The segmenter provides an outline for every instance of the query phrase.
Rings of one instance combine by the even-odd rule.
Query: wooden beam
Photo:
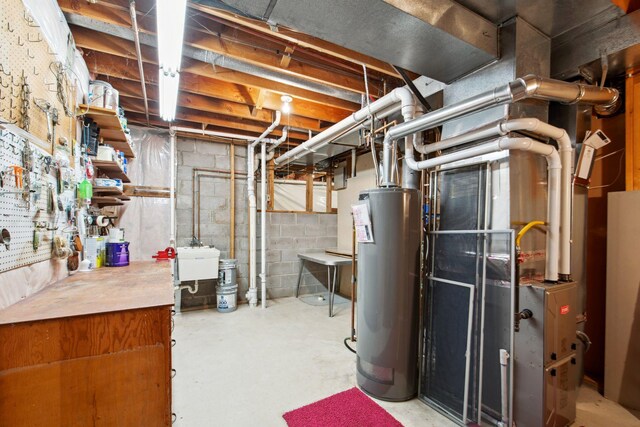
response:
[[[274,197],[275,179],[275,163],[273,158],[267,163],[267,186],[268,190],[267,207],[268,210],[274,210],[274,205],[275,201]]]
[[[251,113],[252,116],[255,116],[259,110],[262,110],[264,102],[265,97],[267,92],[265,89],[260,89],[255,104],[252,108]]]
[[[259,89],[267,89],[271,95],[265,99],[265,106],[270,103],[274,105],[282,94],[288,94],[301,103],[300,112],[313,111],[315,115],[324,107],[328,114],[339,115],[346,111],[354,111],[360,108],[358,104],[314,92],[231,70],[218,66],[214,67],[210,64],[199,61],[184,58],[182,62],[182,69],[181,76],[185,73],[211,78],[223,85],[227,83],[241,85],[254,92],[256,96]],[[96,67],[106,60],[99,55],[106,53],[112,56],[136,60],[135,47],[133,43],[117,37],[101,34],[79,27],[71,26],[76,45],[86,51],[85,59],[88,64],[93,62]],[[148,64],[157,64],[155,49],[143,47],[142,52],[143,61]],[[147,76],[150,80],[156,79],[157,69]],[[128,75],[132,78],[136,75],[130,71]],[[220,93],[225,93],[221,89]]]
[[[277,48],[270,46],[253,46],[239,41],[240,34],[223,38],[222,34],[190,27],[188,21],[184,33],[184,45],[193,47],[236,59],[275,71],[342,89],[359,93],[365,93],[365,88],[363,80],[360,76],[338,72],[327,67],[316,65],[312,63],[304,63],[292,58],[288,67],[284,69],[280,67],[280,59]],[[65,12],[99,20],[108,24],[130,28],[131,24],[128,10],[122,10],[99,4],[92,4],[70,0],[59,0],[60,7]],[[147,34],[154,35],[156,30],[155,13],[138,18],[139,31]],[[382,86],[377,81],[369,81],[371,94],[381,92]]]
[[[227,118],[221,116],[230,116],[269,124],[273,122],[273,111],[264,109],[258,111],[253,116],[249,106],[242,104],[223,101],[217,99],[195,94],[180,91],[178,95],[178,106],[201,111],[220,115],[219,118]],[[109,80],[112,84],[120,93],[120,97],[125,97],[142,99],[139,89],[134,82],[124,80],[116,82]],[[319,122],[312,119],[296,116],[292,116],[288,118],[288,123],[284,123],[297,128],[318,130],[322,129]],[[148,95],[150,102],[158,100],[158,87],[148,83]]]
[[[626,78],[626,91],[625,96],[626,100],[625,111],[626,116],[625,131],[625,185],[626,191],[633,191],[640,190],[640,120],[637,115],[640,110],[640,74],[635,74],[627,73],[632,76]]]
[[[257,103],[260,88],[243,86],[185,72],[181,72],[180,89],[183,91],[253,106]],[[133,59],[130,60],[102,53],[85,50],[85,59],[90,71],[98,75],[113,77],[117,80],[121,79],[133,81],[139,84],[137,69],[133,64]],[[292,104],[296,116],[318,119],[332,123],[339,121],[351,114],[351,111],[323,105],[318,103],[297,99]],[[265,90],[263,102],[263,107],[272,110],[280,109],[282,104],[280,96]],[[157,85],[157,77],[158,73],[157,66],[145,63],[144,67],[147,84]]]
[[[267,126],[244,121],[231,119],[220,119],[210,114],[186,108],[178,108],[176,112],[176,119],[179,120],[198,124],[199,125],[204,124],[212,126],[219,130],[224,129],[225,132],[259,136],[266,128]],[[127,117],[133,117],[132,113],[136,113],[140,114],[144,113],[144,107],[143,103],[140,99],[121,96],[121,104],[127,113]],[[159,118],[159,113],[158,104],[154,101],[150,101],[149,106],[149,113]],[[298,133],[289,134],[290,138],[296,141],[301,141],[306,140],[304,134]],[[272,136],[281,136],[283,130],[277,129],[272,132]]]
[[[313,177],[314,167],[309,165],[306,169],[306,177],[305,175],[306,183],[306,212],[313,212]]]
[[[289,66],[291,59],[291,55],[294,51],[296,47],[287,46],[283,55],[282,56],[280,63],[280,67],[282,68],[286,68]]]

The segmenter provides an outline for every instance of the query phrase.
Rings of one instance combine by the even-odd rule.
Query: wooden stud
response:
[[[294,51],[295,50],[295,46],[287,46],[283,55],[280,62],[280,67],[283,68],[287,68],[289,65],[291,61],[291,55]]]
[[[313,166],[308,166],[306,169],[306,212],[313,212],[313,177],[314,177],[313,173],[314,169]]]
[[[635,76],[628,73],[629,76],[626,80],[625,123],[625,176],[625,187],[626,191],[633,191],[634,187],[634,163],[633,159],[634,147],[636,141],[634,129],[633,109],[634,105],[634,86]]]
[[[326,207],[325,212],[329,213],[333,212],[332,203],[333,180],[333,173],[331,172],[327,172],[325,176],[326,178]]]

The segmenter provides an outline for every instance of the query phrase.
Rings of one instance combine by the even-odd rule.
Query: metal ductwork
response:
[[[498,58],[498,30],[496,25],[454,1],[446,0],[411,1],[407,0],[360,0],[356,1],[332,0],[317,1],[313,0],[225,0],[223,5],[220,0],[196,0],[201,4],[219,8],[233,9],[237,13],[266,21],[273,26],[282,25],[339,45],[446,83],[460,78]]]

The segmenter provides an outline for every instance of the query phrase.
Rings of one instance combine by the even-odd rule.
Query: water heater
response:
[[[420,218],[421,194],[418,190],[397,188],[381,188],[362,192],[359,196],[360,203],[368,205],[373,242],[359,243],[358,250],[357,323],[357,383],[362,390],[376,398],[391,401],[404,401],[412,398],[417,394],[418,348],[419,267],[420,243]]]

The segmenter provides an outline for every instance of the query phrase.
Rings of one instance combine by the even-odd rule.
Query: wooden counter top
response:
[[[128,267],[105,267],[89,272],[78,272],[67,278],[45,288],[41,291],[5,309],[0,311],[0,325],[6,324],[110,312],[158,306],[174,305],[173,281],[169,262],[143,261],[145,262],[134,262]]]

